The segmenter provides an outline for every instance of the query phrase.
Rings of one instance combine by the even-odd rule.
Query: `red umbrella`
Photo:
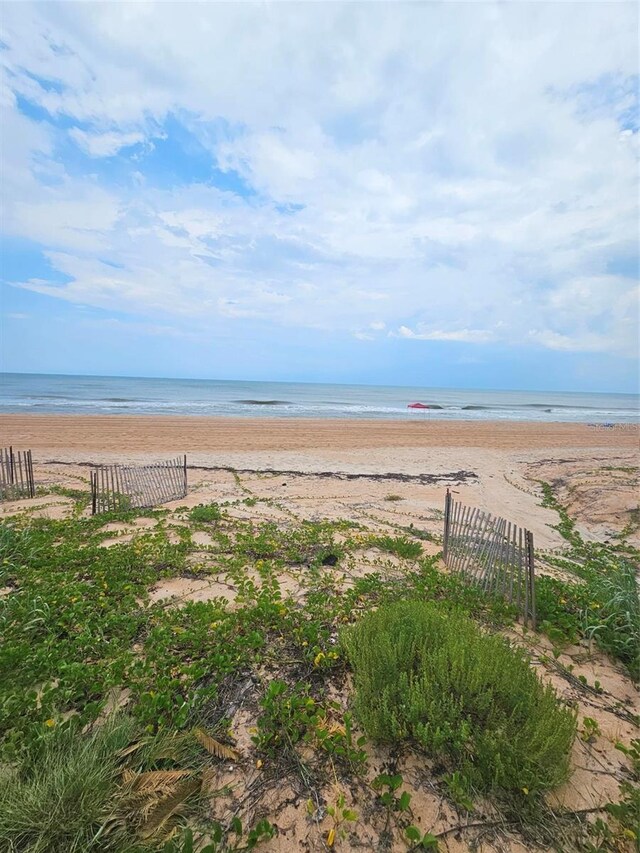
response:
[[[431,406],[420,402],[416,402],[414,403],[408,404],[407,408],[418,409],[428,409],[432,408]]]

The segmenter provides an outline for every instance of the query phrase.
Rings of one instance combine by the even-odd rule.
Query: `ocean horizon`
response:
[[[639,420],[640,396],[633,394],[588,392],[512,391],[347,384],[121,377],[0,373],[0,413],[173,415],[231,417],[389,419],[488,420],[633,423]],[[409,408],[412,403],[421,403],[428,407],[422,410]]]

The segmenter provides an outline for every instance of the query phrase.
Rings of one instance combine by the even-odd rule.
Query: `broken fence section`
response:
[[[169,461],[137,466],[116,464],[95,466],[90,475],[93,514],[137,508],[151,507],[186,496],[187,492],[187,466],[186,455]]]
[[[35,485],[31,450],[21,451],[14,451],[12,447],[0,449],[0,500],[11,500],[35,497]]]
[[[445,501],[444,537],[443,558],[450,570],[463,576],[468,582],[476,584],[489,594],[499,595],[516,605],[526,625],[536,626],[534,556],[533,534],[511,522],[474,508],[468,507],[453,499],[451,492],[447,490]]]

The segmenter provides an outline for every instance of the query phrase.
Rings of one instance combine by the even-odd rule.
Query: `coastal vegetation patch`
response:
[[[113,850],[117,853],[245,850],[270,841],[287,824],[266,795],[280,790],[300,823],[326,846],[350,850],[365,825],[392,850],[431,849],[457,824],[490,822],[492,832],[521,832],[549,846],[561,818],[544,810],[544,793],[563,778],[576,715],[539,682],[526,655],[497,635],[514,624],[515,612],[508,604],[441,571],[438,557],[423,554],[426,532],[409,527],[386,535],[350,521],[301,521],[291,512],[279,523],[234,515],[234,510],[259,509],[269,500],[243,491],[240,499],[177,508],[88,515],[86,491],[76,488],[64,492],[75,503],[62,520],[20,513],[0,523],[0,769],[7,807],[0,810],[0,848],[21,853]],[[551,579],[539,578],[545,633],[587,633],[573,599],[543,594]],[[234,598],[164,600],[155,593],[165,580],[216,580],[234,587]],[[619,849],[620,831],[631,831],[635,784],[628,778],[629,789],[612,805],[610,834],[599,849]],[[451,810],[450,824],[432,834],[417,827],[426,790]],[[610,610],[591,608],[597,642],[606,634]],[[565,588],[575,596],[596,580],[585,557],[586,574]],[[424,769],[419,777],[406,770],[413,755]],[[598,729],[582,724],[590,739]]]

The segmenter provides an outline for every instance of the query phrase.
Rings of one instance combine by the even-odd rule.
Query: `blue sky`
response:
[[[1,368],[10,371],[325,381],[553,390],[638,391],[638,8],[626,3],[381,3],[280,4],[69,3],[5,4],[0,31],[2,150]]]

